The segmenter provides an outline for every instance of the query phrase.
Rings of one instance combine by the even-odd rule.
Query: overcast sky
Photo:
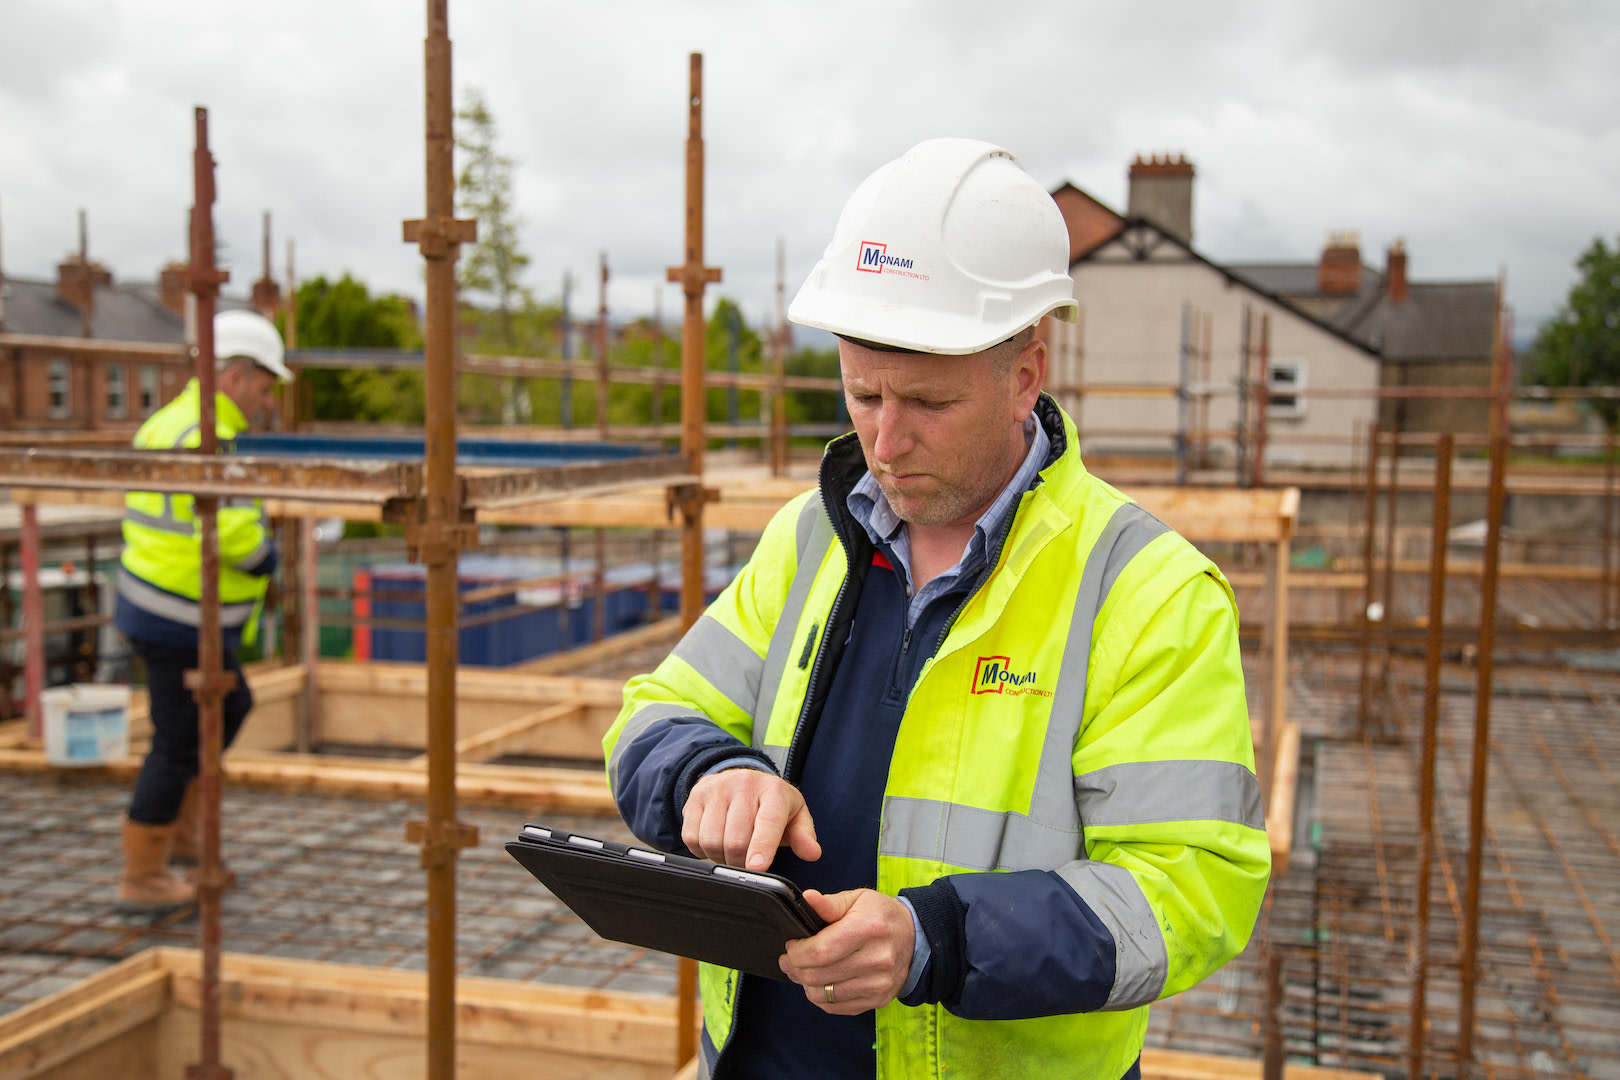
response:
[[[680,310],[663,268],[681,260],[687,52],[705,53],[708,259],[753,322],[772,304],[775,240],[785,240],[790,296],[827,242],[843,200],[865,174],[924,138],[958,134],[1000,142],[1048,189],[1068,180],[1123,210],[1126,165],[1135,152],[1184,152],[1197,166],[1194,245],[1216,261],[1313,261],[1328,231],[1359,230],[1364,261],[1381,267],[1386,244],[1404,237],[1414,280],[1492,279],[1503,266],[1522,334],[1557,307],[1571,282],[1573,258],[1597,235],[1620,236],[1620,3],[1375,0],[1254,3],[928,0],[593,0],[450,0],[457,94],[481,88],[499,122],[501,149],[517,160],[516,197],[535,293],[555,298],[565,268],[581,281],[573,311],[595,312],[597,253],[609,252],[615,314]],[[121,279],[151,279],[164,261],[179,256],[190,189],[191,106],[208,105],[219,174],[218,222],[239,293],[258,274],[260,214],[273,211],[277,278],[288,238],[296,239],[299,276],[352,272],[374,288],[420,294],[419,258],[399,240],[401,219],[422,214],[422,4],[405,0],[282,0],[270,5],[175,0],[0,0],[0,244],[7,273],[44,278],[76,244],[76,210],[89,210],[93,253]]]

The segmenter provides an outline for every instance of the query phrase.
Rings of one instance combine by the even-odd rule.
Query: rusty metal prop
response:
[[[1398,514],[1400,443],[1392,440],[1390,450],[1388,485],[1386,492],[1386,516],[1384,524],[1383,565],[1380,598],[1383,608],[1379,628],[1380,667],[1378,679],[1377,713],[1379,730],[1389,735],[1391,707],[1390,692],[1390,675],[1393,648],[1391,634],[1394,621],[1394,573],[1396,558],[1396,526]]]
[[[770,469],[773,476],[784,476],[788,472],[790,451],[785,397],[786,385],[785,363],[790,339],[790,332],[786,317],[785,284],[785,242],[779,237],[776,247],[776,282],[775,286],[776,322],[775,332],[772,336],[774,371],[771,405]]]
[[[1461,950],[1457,1076],[1469,1077],[1473,1058],[1479,939],[1481,872],[1486,839],[1484,826],[1491,732],[1491,712],[1501,540],[1506,500],[1505,474],[1509,440],[1508,412],[1509,380],[1501,304],[1502,284],[1499,280],[1492,375],[1495,396],[1490,419],[1491,448],[1488,491],[1487,530],[1482,581],[1473,750],[1469,810],[1469,824]]]
[[[1601,579],[1600,626],[1606,629],[1610,625],[1612,586],[1612,538],[1615,468],[1616,434],[1612,423],[1606,435],[1604,447],[1605,461],[1604,494],[1602,502],[1601,541],[1602,549],[1601,560],[1602,574]]]
[[[1263,487],[1264,483],[1268,420],[1270,363],[1270,323],[1269,314],[1262,313],[1260,323],[1260,337],[1257,355],[1258,376],[1255,381],[1256,417],[1254,440],[1254,462],[1251,487]]]
[[[1429,580],[1422,737],[1419,770],[1419,844],[1415,888],[1415,919],[1410,943],[1412,975],[1408,1060],[1408,1077],[1419,1078],[1423,1075],[1429,940],[1430,886],[1435,841],[1433,824],[1441,659],[1443,644],[1446,563],[1450,508],[1450,485],[1454,441],[1451,433],[1440,434],[1436,446]]]
[[[456,1070],[456,874],[459,849],[477,844],[477,830],[457,821],[455,777],[458,558],[461,548],[476,541],[476,528],[464,520],[456,471],[456,265],[460,244],[476,240],[476,222],[454,218],[452,54],[448,28],[448,0],[428,0],[425,47],[425,218],[404,223],[404,240],[416,243],[425,262],[425,428],[424,497],[418,519],[407,526],[407,547],[426,567],[427,788],[426,820],[408,823],[407,840],[419,844],[427,881],[428,941],[427,1077],[431,1080],[453,1080]]]
[[[26,643],[24,662],[25,682],[25,710],[29,737],[37,739],[42,737],[41,697],[46,677],[44,599],[40,578],[41,560],[41,534],[37,506],[25,503],[22,508],[21,557],[23,576],[23,627]]]
[[[1287,955],[1282,949],[1272,946],[1265,953],[1266,970],[1265,1027],[1262,1066],[1262,1080],[1283,1080],[1285,1060],[1285,1041],[1282,1023],[1282,1009],[1286,988]]]
[[[1373,564],[1377,509],[1378,483],[1378,462],[1380,449],[1380,428],[1375,422],[1369,430],[1365,498],[1362,563],[1364,579],[1361,608],[1359,615],[1360,675],[1358,706],[1358,726],[1361,734],[1368,734],[1371,667],[1371,643],[1372,631],[1370,609],[1372,604],[1374,573]]]
[[[220,858],[224,696],[236,685],[236,674],[225,670],[219,592],[220,564],[218,525],[219,497],[198,491],[194,500],[200,551],[198,667],[184,676],[199,708],[199,778],[201,864],[196,881],[202,957],[200,987],[201,1050],[199,1062],[186,1067],[187,1080],[229,1080],[235,1072],[221,1062],[222,1013],[220,967],[222,944],[222,899],[226,881]],[[211,460],[217,453],[215,354],[212,323],[219,288],[229,276],[215,266],[212,210],[215,199],[214,164],[209,148],[206,108],[195,109],[194,185],[189,282],[195,301],[196,323],[195,367],[200,403],[198,456]]]
[[[691,472],[701,477],[706,444],[705,343],[705,330],[702,307],[705,285],[721,281],[721,269],[704,266],[704,146],[702,136],[702,53],[690,54],[689,83],[689,127],[686,151],[685,263],[667,270],[668,281],[682,285],[685,304],[682,331],[681,447]],[[690,627],[701,615],[704,602],[704,575],[702,517],[703,495],[700,484],[677,489],[673,499],[681,511],[681,554],[682,580],[680,609],[683,629]],[[678,969],[677,1056],[682,1064],[696,1055],[696,964],[683,958]]]

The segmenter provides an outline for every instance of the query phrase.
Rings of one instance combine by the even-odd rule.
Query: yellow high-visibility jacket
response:
[[[989,571],[917,678],[899,728],[884,790],[877,856],[879,892],[911,898],[933,948],[923,1004],[890,1003],[876,1015],[878,1077],[1122,1077],[1141,1055],[1149,1003],[1192,986],[1243,950],[1258,914],[1271,867],[1244,695],[1235,602],[1219,569],[1181,537],[1082,467],[1072,420],[1044,395],[1036,408],[1054,447],[1038,483],[1023,494]],[[790,502],[769,525],[749,563],[656,671],[627,684],[623,709],[604,740],[610,785],[626,822],[645,843],[681,852],[680,817],[687,793],[704,771],[730,756],[755,753],[792,782],[846,636],[860,567],[873,547],[842,502],[864,467],[854,435],[829,445],[820,489]],[[715,1070],[731,1037],[739,974],[703,965],[704,1067]]]
[[[115,623],[128,637],[183,647],[197,647],[201,567],[193,497],[185,494],[129,492],[122,529],[124,540]],[[221,619],[227,646],[253,639],[257,614],[277,560],[276,546],[262,507],[256,498],[223,498],[218,515]],[[193,378],[177,397],[145,421],[132,441],[136,449],[175,450],[200,446],[200,387]],[[240,409],[224,393],[216,394],[216,429],[222,451],[249,426]]]

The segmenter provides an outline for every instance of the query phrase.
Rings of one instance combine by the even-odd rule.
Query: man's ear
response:
[[[1033,411],[1035,403],[1046,384],[1049,353],[1045,342],[1037,337],[1028,344],[1014,360],[1011,374],[1015,383],[1015,393],[1014,398],[1018,421],[1022,423]]]

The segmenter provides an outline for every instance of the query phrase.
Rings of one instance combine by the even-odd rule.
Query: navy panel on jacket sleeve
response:
[[[241,571],[253,576],[266,577],[273,574],[278,564],[279,558],[278,552],[275,546],[271,544],[260,559],[251,566],[238,567]]]
[[[682,809],[693,785],[711,765],[730,757],[760,758],[770,768],[768,758],[744,744],[705,717],[696,715],[662,719],[635,737],[622,753],[614,797],[621,815],[637,839],[662,851],[691,854],[681,840]]]
[[[1116,946],[1112,934],[1078,894],[1053,871],[1030,870],[1007,873],[983,873],[950,875],[921,890],[907,890],[938,959],[960,948],[959,986],[934,985],[926,996],[944,1003],[951,1012],[966,1019],[1018,1019],[1093,1011],[1105,1005],[1116,979]],[[945,888],[953,890],[960,907],[950,904],[916,903],[916,893]]]

